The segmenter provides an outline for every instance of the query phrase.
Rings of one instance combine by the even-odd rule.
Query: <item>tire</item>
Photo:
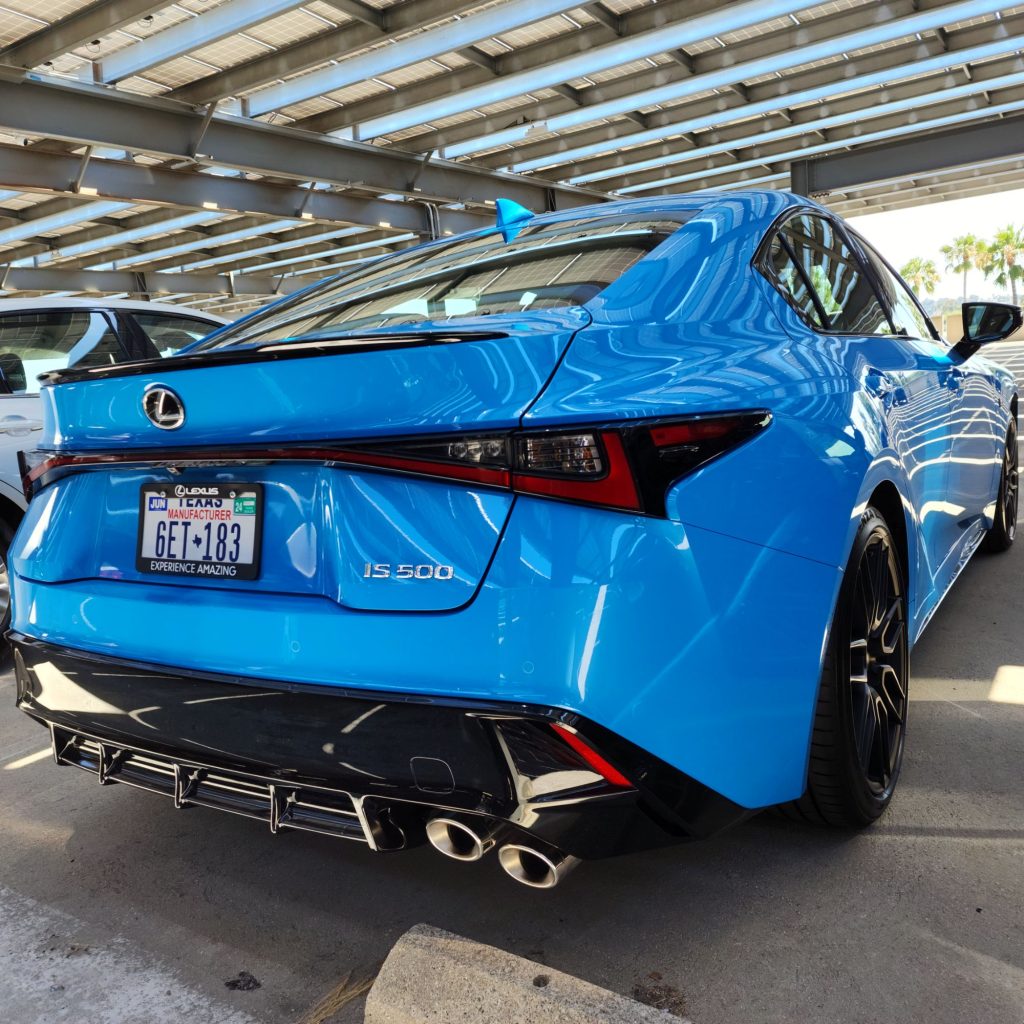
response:
[[[992,553],[1006,552],[1012,545],[1015,537],[1019,495],[1018,451],[1016,425],[1011,421],[1007,433],[993,525],[986,533],[981,545],[981,550]]]
[[[840,591],[826,653],[812,735],[807,789],[800,799],[781,808],[787,816],[813,824],[844,828],[862,828],[877,820],[891,801],[902,763],[907,715],[908,654],[906,588],[895,543],[885,520],[876,509],[869,507],[862,517]]]
[[[6,633],[10,626],[11,618],[10,585],[7,565],[8,551],[15,532],[5,518],[0,518],[0,671],[6,671],[13,662],[13,655],[12,650],[5,637]]]

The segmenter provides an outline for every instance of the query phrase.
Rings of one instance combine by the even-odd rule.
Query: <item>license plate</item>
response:
[[[263,496],[263,486],[256,484],[149,484],[141,487],[139,528],[136,564],[139,572],[197,578],[252,580],[258,577]]]

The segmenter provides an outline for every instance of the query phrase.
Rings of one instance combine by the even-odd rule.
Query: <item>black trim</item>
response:
[[[787,209],[775,219],[759,243],[751,263],[753,267],[783,299],[815,334],[825,337],[858,337],[897,338],[901,336],[897,331],[891,310],[880,289],[874,269],[858,246],[851,243],[850,231],[840,219],[816,207],[802,206]],[[890,335],[861,332],[837,331],[809,322],[800,310],[790,301],[774,276],[767,268],[766,259],[772,241],[777,234],[797,268],[805,285],[809,286],[816,309],[824,311],[816,290],[789,245],[779,232],[790,219],[804,215],[815,216],[830,223],[848,247],[869,283],[892,331]],[[826,321],[831,322],[826,313]]]
[[[405,334],[373,335],[345,335],[335,338],[323,338],[269,343],[258,347],[203,351],[94,368],[69,368],[40,374],[37,379],[42,384],[49,385],[159,373],[163,374],[200,367],[234,365],[379,351],[476,341],[499,340],[509,336],[503,332],[419,331]]]
[[[909,296],[928,326],[931,338],[919,340],[930,340],[949,345],[949,342],[941,337],[916,294],[889,261],[873,246],[853,229],[844,223],[843,225],[850,240],[854,243],[853,247],[867,265],[877,292],[881,293],[881,302],[886,310],[897,336],[910,336],[896,327],[894,315],[895,307],[890,308],[886,301],[882,284],[868,253],[873,254],[879,261],[888,270]]]
[[[374,801],[411,838],[438,809],[486,816],[527,832],[534,839],[578,856],[596,858],[713,834],[751,813],[623,738],[585,718],[562,709],[519,703],[428,696],[272,681],[165,667],[68,649],[15,633],[7,634],[14,648],[18,707],[74,743],[76,737],[186,765],[197,764],[297,789],[324,789]],[[521,781],[559,772],[588,772],[587,766],[550,726],[556,721],[572,726],[602,757],[631,780],[636,788],[613,787],[593,772],[570,785],[537,786],[545,796],[524,799]]]

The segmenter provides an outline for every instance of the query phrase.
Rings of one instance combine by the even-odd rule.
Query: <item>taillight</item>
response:
[[[338,454],[339,461],[447,478],[467,480],[504,487],[518,493],[565,500],[655,516],[665,516],[665,494],[676,481],[751,438],[771,422],[770,412],[757,410],[665,420],[633,422],[595,427],[460,436],[454,438],[386,442],[346,449]]]
[[[36,451],[19,455],[27,498],[51,471],[107,465],[220,465],[276,461],[312,461],[336,465],[347,465],[466,482],[526,494],[664,517],[666,494],[673,483],[754,436],[771,422],[770,412],[757,410],[665,420],[619,423],[597,426],[408,438],[369,443],[327,442],[312,446],[302,444],[265,448],[126,450],[78,455]]]
[[[643,508],[631,466],[620,435],[615,430],[603,430],[596,433],[539,435],[520,437],[517,442],[517,457],[512,480],[513,490],[517,492],[640,512]]]

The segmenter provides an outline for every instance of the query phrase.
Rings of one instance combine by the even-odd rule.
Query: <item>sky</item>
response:
[[[940,252],[941,247],[957,236],[970,233],[987,240],[1009,223],[1024,227],[1024,190],[1015,190],[941,203],[924,205],[901,210],[847,218],[853,227],[878,249],[895,268],[899,269],[913,256],[933,259],[942,278],[934,293],[934,298],[959,297],[962,293],[962,276],[945,272],[945,261]],[[967,292],[990,298],[997,289],[990,278],[988,282],[980,272],[968,272]]]

